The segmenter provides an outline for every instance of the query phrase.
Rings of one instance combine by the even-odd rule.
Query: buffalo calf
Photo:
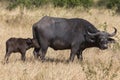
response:
[[[25,58],[26,49],[27,50],[33,47],[38,48],[39,48],[39,45],[36,40],[28,38],[27,39],[19,38],[11,38],[7,40],[6,43],[6,48],[5,61],[8,62],[8,60],[12,52],[16,53],[14,52],[20,52],[21,54],[21,60],[25,61],[26,56]]]

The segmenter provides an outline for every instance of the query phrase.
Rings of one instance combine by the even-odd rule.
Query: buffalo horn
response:
[[[100,34],[100,32],[94,33],[87,32],[88,34],[89,35],[93,37]]]
[[[117,32],[117,30],[114,26],[114,32],[110,34],[108,32],[108,36],[111,37],[115,36]]]

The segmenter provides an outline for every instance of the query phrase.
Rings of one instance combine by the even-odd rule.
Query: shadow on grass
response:
[[[46,57],[44,61],[43,60],[43,64],[45,62],[57,63],[55,64],[60,63],[67,64],[71,63],[75,63],[82,64],[83,62],[84,61],[75,60],[72,62],[67,59],[63,59],[53,58]],[[40,61],[41,61],[41,60],[40,59]]]
[[[13,60],[8,62],[9,63],[5,63],[4,59],[3,61],[2,59],[1,64],[5,65],[3,64],[14,63],[18,62],[25,63],[35,63],[37,61],[44,63],[48,62],[49,63],[57,63],[55,64],[61,63],[65,64],[74,63],[81,63],[81,61],[77,61],[75,60],[72,62],[67,59],[62,59],[54,58],[46,57],[45,60],[42,61],[40,58],[36,59],[32,57],[27,58],[25,61],[23,61],[20,59]]]
[[[57,63],[55,64],[60,63],[69,63],[68,60],[63,59],[53,58],[46,57],[44,61],[44,62],[48,62]]]

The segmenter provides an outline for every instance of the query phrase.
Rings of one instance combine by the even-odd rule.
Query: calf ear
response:
[[[114,39],[110,38],[108,38],[108,42],[111,43],[115,43],[116,41]]]
[[[35,39],[33,39],[33,43],[35,47],[35,48],[39,48],[40,47],[38,41]]]
[[[32,43],[32,39],[28,38],[27,38],[26,42],[28,45]]]

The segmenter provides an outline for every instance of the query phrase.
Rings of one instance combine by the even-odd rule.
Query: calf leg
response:
[[[8,62],[11,52],[6,52],[5,57],[4,58],[6,63],[8,63]]]
[[[26,58],[25,53],[27,52],[23,51],[21,53],[21,60],[25,61]]]
[[[40,48],[34,48],[33,54],[36,60],[40,55],[39,54]]]

